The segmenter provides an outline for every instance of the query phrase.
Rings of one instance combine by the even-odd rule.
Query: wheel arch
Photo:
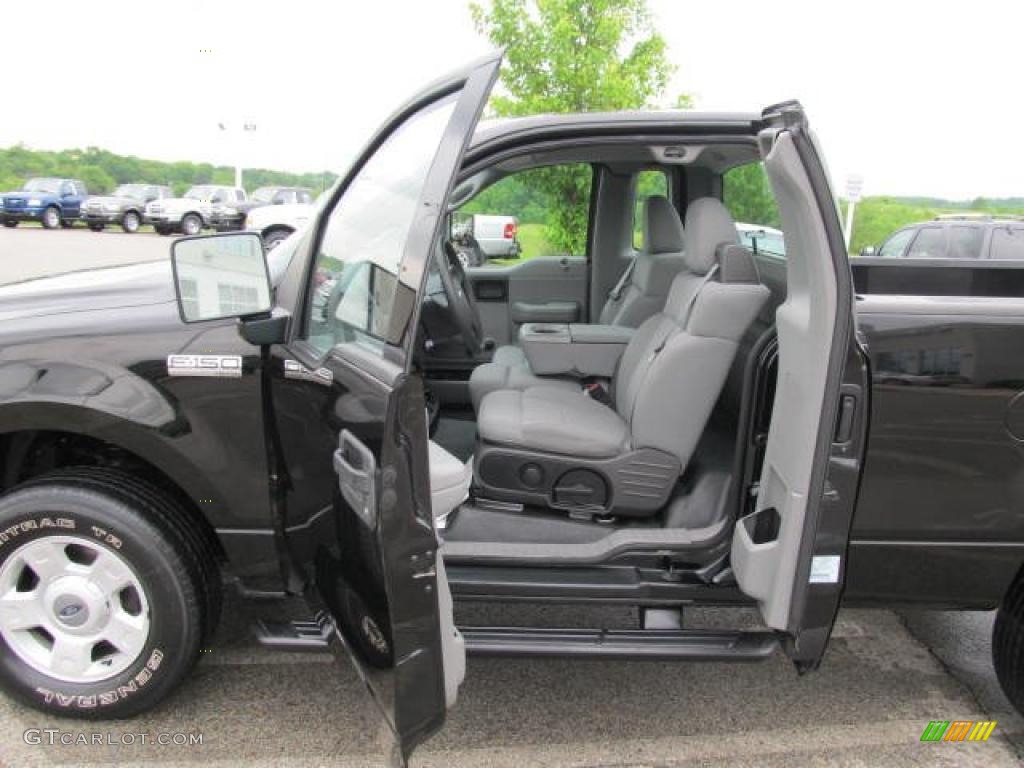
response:
[[[289,235],[293,234],[296,230],[295,228],[286,224],[278,223],[274,223],[261,230],[261,237],[265,238],[271,234],[278,232],[284,232]]]
[[[216,489],[204,481],[201,471],[163,441],[149,428],[115,416],[69,403],[27,403],[0,405],[0,492],[51,471],[72,466],[115,467],[149,481],[175,498],[207,540],[222,562],[228,559],[216,531],[216,521],[200,505],[200,500],[210,500],[210,509],[222,509],[225,505],[218,502]]]

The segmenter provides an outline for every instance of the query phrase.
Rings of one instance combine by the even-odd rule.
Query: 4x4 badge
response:
[[[242,358],[238,355],[194,355],[172,354],[167,357],[167,368],[169,376],[220,377],[227,377],[238,378],[242,376]]]

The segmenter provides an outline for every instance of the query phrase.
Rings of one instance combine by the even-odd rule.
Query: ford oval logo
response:
[[[71,619],[83,610],[83,606],[76,603],[71,603],[61,608],[58,614],[61,619]]]

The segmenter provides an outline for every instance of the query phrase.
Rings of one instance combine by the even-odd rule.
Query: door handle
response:
[[[339,479],[339,488],[345,501],[367,526],[372,529],[376,524],[376,461],[373,453],[353,434],[345,428],[339,435],[339,446],[333,455],[333,467]]]

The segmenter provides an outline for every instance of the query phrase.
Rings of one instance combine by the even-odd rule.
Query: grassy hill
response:
[[[170,185],[178,195],[194,184],[211,183],[230,185],[234,183],[234,168],[227,166],[216,166],[208,163],[166,162],[116,154],[96,147],[58,151],[33,150],[20,145],[0,150],[0,191],[16,190],[28,178],[36,176],[54,176],[81,179],[93,194],[111,192],[118,184],[136,182]],[[331,173],[295,173],[264,169],[245,169],[244,184],[248,191],[267,185],[301,186],[309,188],[317,195],[337,178]]]

